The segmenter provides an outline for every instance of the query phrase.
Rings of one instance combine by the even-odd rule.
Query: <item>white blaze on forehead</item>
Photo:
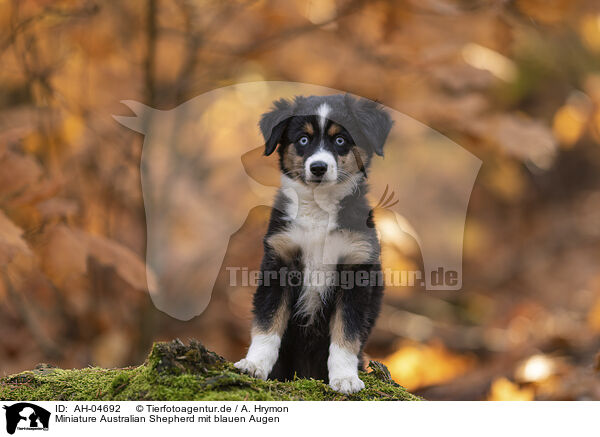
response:
[[[335,158],[332,153],[322,149],[320,149],[306,160],[305,165],[305,176],[307,180],[310,180],[313,176],[310,170],[311,164],[318,161],[321,161],[327,164],[327,170],[322,177],[323,180],[328,181],[333,181],[337,180],[337,163]]]
[[[325,123],[328,116],[331,111],[331,107],[328,104],[324,103],[318,107],[317,112],[317,113],[319,117],[319,122],[321,130],[324,130],[325,126]]]

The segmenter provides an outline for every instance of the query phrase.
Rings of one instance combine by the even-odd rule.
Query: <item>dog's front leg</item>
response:
[[[254,319],[251,334],[251,343],[245,358],[235,363],[234,366],[244,372],[261,379],[266,380],[278,358],[281,341],[289,319],[289,302],[286,288],[281,286],[279,277],[269,279],[270,283],[266,285],[266,275],[270,273],[263,268],[263,282],[258,288],[254,297]]]
[[[328,360],[329,385],[334,390],[346,394],[354,393],[361,390],[365,387],[363,381],[359,378],[358,373],[360,346],[360,342],[358,338],[350,338],[344,332],[342,311],[338,310],[333,318],[331,332],[332,333]]]
[[[365,385],[358,375],[359,359],[362,345],[361,340],[365,319],[364,309],[368,301],[368,288],[357,287],[352,290],[340,290],[336,304],[335,311],[330,322],[330,339],[329,356],[327,361],[330,387],[334,390],[346,394],[354,393],[363,389]]]

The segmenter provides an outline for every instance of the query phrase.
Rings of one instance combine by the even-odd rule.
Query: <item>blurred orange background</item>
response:
[[[148,295],[144,262],[146,229],[139,170],[142,136],[117,124],[110,114],[127,114],[119,100],[134,99],[158,109],[169,109],[212,89],[241,82],[275,80],[318,84],[374,99],[431,126],[484,161],[470,201],[465,232],[462,292],[432,292],[410,287],[388,288],[381,315],[365,353],[387,364],[396,381],[430,400],[509,399],[600,400],[600,187],[600,4],[591,0],[488,0],[274,1],[148,0],[132,2],[2,0],[0,4],[0,352],[0,373],[9,375],[46,361],[63,367],[132,365],[144,360],[152,341],[194,337],[231,361],[242,356],[248,343],[252,289],[216,288],[206,312],[187,322],[178,321],[155,309]],[[241,265],[259,266],[269,208],[257,208],[230,244],[228,257]],[[396,269],[419,269],[423,263],[415,242],[400,240],[384,249],[383,264]],[[233,155],[247,149],[233,140],[220,145]]]

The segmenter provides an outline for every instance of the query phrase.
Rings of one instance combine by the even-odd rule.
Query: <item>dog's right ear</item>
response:
[[[281,99],[273,102],[273,109],[269,112],[263,114],[259,124],[261,131],[265,141],[265,150],[264,154],[267,156],[271,155],[275,150],[277,146],[281,143],[283,134],[290,118],[293,114],[293,107],[291,102],[285,99]]]

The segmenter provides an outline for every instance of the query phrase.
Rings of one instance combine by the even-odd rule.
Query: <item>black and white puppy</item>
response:
[[[291,380],[294,376],[326,380],[334,390],[344,393],[354,393],[365,387],[357,371],[362,368],[362,349],[379,313],[383,290],[380,259],[380,246],[374,226],[372,212],[365,197],[367,172],[373,154],[383,155],[383,147],[392,125],[391,117],[375,102],[346,95],[324,96],[297,97],[292,101],[282,99],[275,102],[272,110],[262,116],[260,127],[265,140],[265,155],[270,155],[277,149],[280,157],[281,185],[276,198],[264,244],[261,282],[254,296],[254,318],[251,343],[246,357],[234,364],[237,368],[259,378]]]

